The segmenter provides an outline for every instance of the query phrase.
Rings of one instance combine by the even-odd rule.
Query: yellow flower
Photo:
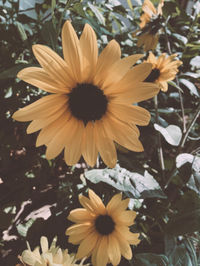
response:
[[[119,265],[122,256],[129,260],[132,258],[132,252],[130,244],[137,245],[140,241],[138,238],[140,234],[133,233],[129,231],[129,226],[133,225],[136,214],[134,211],[126,210],[129,202],[129,199],[122,200],[122,195],[120,194],[115,195],[109,202],[106,207],[98,196],[91,190],[89,190],[89,199],[81,194],[79,197],[79,201],[84,208],[79,208],[71,211],[68,217],[69,221],[77,223],[66,230],[66,234],[69,235],[69,242],[76,244],[80,244],[76,257],[78,259],[92,255],[92,264],[95,266],[104,266],[109,262],[115,265]]]
[[[60,266],[81,266],[86,265],[87,264],[83,264],[83,263],[85,259],[83,259],[80,263],[76,263],[75,255],[73,254],[68,254],[68,250],[62,250],[58,247],[56,247],[56,239],[55,237],[53,241],[50,248],[49,249],[48,242],[48,241],[46,237],[42,236],[40,240],[42,253],[40,255],[39,248],[39,247],[35,248],[32,252],[28,244],[28,250],[23,251],[22,255],[18,258],[22,261],[22,265],[29,266],[55,266],[53,265]]]
[[[156,58],[152,52],[150,52],[147,61],[148,62],[152,64],[152,70],[150,74],[145,80],[147,82],[155,82],[159,86],[162,91],[166,92],[168,89],[168,84],[167,82],[174,79],[178,71],[178,67],[182,64],[182,61],[178,60],[174,60],[174,58],[178,55],[174,54],[172,55],[167,57],[165,53],[161,54],[156,60]]]
[[[160,15],[162,15],[162,8],[164,4],[164,0],[161,0],[158,6],[157,11],[156,9],[150,0],[145,0],[143,4],[142,9],[144,13],[142,14],[140,18],[141,22],[140,24],[140,28],[144,28],[148,22],[149,23],[152,20],[150,19],[155,19]]]
[[[161,0],[157,8],[157,11],[156,9],[150,0],[145,0],[142,7],[143,13],[140,18],[141,22],[140,25],[141,32],[138,38],[137,46],[140,47],[144,45],[144,50],[146,51],[155,49],[158,43],[159,36],[158,33],[160,26],[161,19],[162,13],[162,8],[164,4],[164,0]]]
[[[26,130],[28,134],[41,130],[37,138],[36,146],[47,145],[46,156],[47,159],[53,159],[65,149],[64,156],[65,160],[68,165],[73,165],[78,162],[82,154],[87,163],[91,166],[95,165],[98,153],[100,154],[105,164],[111,167],[115,166],[117,159],[116,151],[114,141],[127,148],[134,151],[139,152],[143,151],[143,147],[139,139],[139,131],[136,125],[144,126],[148,124],[150,119],[150,115],[148,111],[138,106],[134,106],[131,104],[153,97],[159,90],[155,84],[145,83],[143,81],[151,71],[151,64],[145,63],[132,67],[143,55],[139,54],[130,56],[121,60],[121,53],[119,44],[114,40],[110,41],[98,58],[98,49],[96,36],[90,25],[86,24],[79,40],[70,22],[67,20],[62,29],[62,43],[64,56],[64,60],[52,50],[44,45],[33,45],[33,52],[42,68],[36,67],[30,67],[24,69],[17,74],[19,78],[51,94],[46,96],[27,106],[15,112],[13,118],[19,121],[32,121]]]

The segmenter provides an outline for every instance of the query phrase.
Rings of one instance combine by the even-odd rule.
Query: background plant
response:
[[[106,0],[98,1],[34,0],[30,1],[0,0],[0,80],[1,84],[0,95],[0,200],[1,264],[10,266],[18,263],[17,257],[26,247],[26,239],[32,247],[38,245],[41,235],[46,235],[50,242],[56,234],[58,238],[57,243],[63,248],[67,248],[74,253],[77,248],[67,243],[67,238],[64,233],[70,223],[66,218],[72,209],[79,207],[78,194],[87,192],[88,186],[107,201],[117,192],[122,191],[132,199],[130,207],[137,211],[136,230],[141,232],[142,242],[133,250],[134,256],[131,262],[122,260],[120,265],[200,265],[199,246],[200,237],[198,231],[200,227],[200,194],[199,121],[200,105],[199,101],[200,73],[199,53],[200,47],[200,6],[197,0],[190,9],[185,1],[166,0],[163,10],[164,20],[158,46],[155,52],[158,56],[161,52],[176,53],[183,63],[176,79],[170,83],[168,92],[158,94],[156,107],[153,99],[140,104],[151,112],[152,118],[149,126],[140,128],[144,152],[140,153],[130,152],[119,148],[118,153],[119,164],[113,169],[105,169],[105,165],[99,160],[95,168],[90,170],[83,160],[73,167],[68,167],[63,160],[63,154],[50,162],[45,159],[43,147],[35,148],[36,134],[26,135],[27,124],[13,121],[11,115],[19,108],[40,98],[43,92],[32,86],[16,78],[17,72],[24,67],[37,65],[31,47],[34,43],[46,44],[62,55],[60,33],[61,27],[66,19],[71,19],[77,32],[81,33],[85,22],[90,23],[97,34],[100,51],[113,37],[119,42],[124,56],[144,52],[136,46],[137,40],[132,34],[138,27],[142,1],[124,1]]]

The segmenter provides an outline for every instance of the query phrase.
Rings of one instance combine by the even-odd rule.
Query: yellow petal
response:
[[[12,117],[16,120],[21,121],[29,121],[31,120],[43,118],[53,114],[59,110],[62,106],[66,104],[67,100],[67,97],[63,95],[56,95],[52,94],[54,95],[49,95],[44,97],[29,105],[25,107],[20,109],[14,113]]]
[[[70,235],[68,239],[68,242],[71,243],[76,244],[80,244],[82,240],[83,241],[85,239],[90,232],[91,231],[89,228],[87,232],[84,232],[76,234],[75,233]]]
[[[33,45],[32,49],[35,56],[38,61],[45,71],[51,78],[56,80],[56,82],[65,87],[72,88],[75,84],[75,83],[71,76],[71,72],[69,67],[63,59],[51,49],[48,47],[43,45],[35,44],[37,45]]]
[[[118,233],[120,232],[115,232],[114,234],[118,241],[118,242],[122,256],[123,256],[128,260],[130,260],[132,257],[132,250],[127,240],[126,241],[122,234]]]
[[[76,164],[79,160],[81,156],[81,146],[83,133],[84,129],[84,125],[82,121],[78,121],[78,122],[75,128],[74,126],[74,131],[71,127],[70,130],[72,134],[67,134],[68,128],[66,132],[67,143],[65,147],[64,157],[66,162],[68,165],[72,165]]]
[[[62,43],[64,58],[65,60],[69,66],[73,75],[73,79],[77,82],[79,83],[81,82],[82,74],[82,55],[81,51],[80,42],[77,36],[75,31],[70,22],[71,21],[66,21],[62,29]]]
[[[84,223],[82,224],[76,224],[71,226],[66,230],[65,234],[68,235],[76,235],[85,233],[85,235],[89,234],[87,233],[90,232],[91,228],[91,224],[89,223]]]
[[[109,236],[108,234],[108,255],[110,260],[113,265],[118,265],[120,262],[121,258],[121,254],[119,245],[118,241],[115,237],[114,234],[110,234]]]
[[[69,215],[68,218],[71,221],[76,223],[80,223],[83,222],[83,223],[87,221],[92,221],[94,218],[88,210],[83,208],[79,208],[72,210]]]
[[[94,208],[94,207],[91,202],[91,200],[90,200],[86,197],[82,195],[79,195],[79,200],[80,204],[90,212],[93,213],[97,212],[96,211]]]
[[[161,67],[161,66],[165,60],[166,54],[167,53],[162,53],[164,54],[161,54],[157,60],[157,68],[160,69]]]
[[[117,161],[117,157],[116,150],[115,146],[112,140],[110,140],[108,136],[106,136],[102,121],[95,121],[94,127],[95,131],[95,136],[97,148],[105,164],[107,165],[111,168],[115,167]]]
[[[86,162],[92,167],[94,166],[97,160],[98,151],[97,150],[95,142],[94,131],[94,127],[92,122],[88,122],[86,126],[83,134],[82,145],[81,150],[82,148],[82,154]]]
[[[96,34],[95,33],[91,26],[89,24],[85,24],[85,26],[82,34],[80,38],[80,45],[83,57],[83,73],[82,82],[84,82],[91,83],[92,81],[93,75],[94,75],[98,57],[98,50]]]
[[[106,93],[109,95],[117,95],[118,93],[122,93],[128,89],[126,88],[132,88],[138,83],[145,80],[145,79],[151,72],[152,68],[152,64],[150,63],[143,63],[134,67],[130,70],[127,73],[117,84],[115,84],[109,88],[109,89]]]
[[[104,214],[105,212],[105,207],[100,197],[90,189],[89,190],[89,197],[93,206],[95,207],[93,208],[99,210],[99,213]],[[100,211],[103,210],[103,212]]]
[[[137,106],[127,105],[111,103],[108,108],[109,112],[111,112],[115,117],[124,122],[131,123],[132,123],[143,126],[144,125],[148,125],[148,124],[150,120],[150,113],[145,109],[141,107]]]
[[[42,249],[42,253],[46,253],[47,252],[49,248],[48,245],[48,241],[46,237],[42,236],[40,240],[41,248]]]
[[[115,226],[116,231],[123,235],[123,237],[130,243],[128,244],[136,245],[141,241],[137,238],[139,238],[139,234],[138,233],[134,233],[130,232],[128,227],[126,226],[120,225],[116,225],[116,228]]]
[[[42,129],[39,134],[36,141],[36,147],[46,144],[47,145],[53,138],[56,134],[68,121],[71,115],[69,111],[65,111],[59,118],[47,126]]]
[[[104,120],[105,130],[112,133],[109,134],[112,136],[113,140],[120,144],[120,145],[125,147],[130,150],[139,152],[143,151],[143,147],[141,143],[138,138],[139,136],[139,132],[136,127],[135,125],[129,126],[131,125],[127,123],[127,124],[122,122],[114,117],[105,118]]]
[[[163,82],[159,82],[160,86],[161,86],[161,90],[165,92],[168,90],[168,83],[164,81]]]
[[[72,141],[73,141],[73,138],[76,131],[79,127],[79,121],[73,117],[71,117],[67,122],[57,133],[48,144],[46,152],[46,158],[49,159],[55,158],[63,149],[66,145]],[[81,121],[80,123],[82,123]]]
[[[60,85],[56,81],[56,79],[52,79],[44,70],[44,69],[36,67],[28,67],[18,72],[17,77],[22,80],[45,91],[47,92],[54,93],[66,93],[69,91],[68,88]]]
[[[108,262],[108,256],[107,252],[108,248],[108,241],[107,236],[103,236],[101,239],[98,249],[96,259],[96,264],[94,265],[99,266],[106,266]]]
[[[132,211],[120,211],[120,212],[116,210],[115,215],[113,216],[115,221],[116,221],[117,224],[123,224],[127,226],[129,226],[133,224],[134,222],[135,217],[136,219],[136,212]]]
[[[95,248],[94,248],[92,253],[92,257],[91,262],[92,260],[92,265],[95,265],[96,266],[97,260],[97,254],[99,247],[100,241],[101,243],[101,239],[100,237],[96,244]]]
[[[128,198],[123,200],[119,203],[118,207],[118,211],[122,211],[126,209],[127,209],[130,199]]]
[[[142,6],[143,13],[144,12],[145,12],[149,14],[151,16],[154,14],[158,13],[157,12],[153,4],[150,0],[145,0]]]
[[[121,201],[122,197],[122,194],[120,193],[115,195],[114,195],[107,205],[106,207],[108,214],[110,214],[115,211],[118,206],[118,205]]]
[[[59,118],[63,113],[67,111],[67,107],[66,106],[62,106],[62,108],[53,114],[48,117],[44,118],[45,119],[40,119],[34,120],[30,123],[27,129],[27,134],[30,134],[39,130],[47,126],[58,119],[59,119]]]
[[[126,73],[140,58],[144,56],[145,55],[140,54],[136,54],[136,55],[129,56],[125,58],[119,60],[111,66],[109,72],[104,81],[103,86],[104,91],[105,91],[110,88],[108,87],[114,83],[118,82],[119,80],[123,78],[123,77]]]
[[[148,62],[154,64],[157,62],[155,55],[150,51],[149,54],[147,61]]]
[[[139,83],[131,84],[127,84],[125,88],[125,85],[124,88],[123,92],[119,93],[114,93],[113,91],[112,95],[116,97],[113,101],[116,102],[129,104],[134,103],[140,102],[151,98],[158,94],[158,93],[160,89],[158,85],[154,83],[144,82],[137,82]]]
[[[77,252],[76,257],[78,260],[84,257],[88,256],[89,253],[92,252],[92,251],[96,245],[98,239],[98,235],[93,232],[89,234],[81,243],[79,247]]]
[[[110,67],[116,62],[120,59],[121,55],[120,47],[118,43],[114,40],[111,40],[103,50],[100,55],[97,62],[96,73],[94,79],[94,84],[95,84],[100,87],[101,87],[106,77],[109,72]]]

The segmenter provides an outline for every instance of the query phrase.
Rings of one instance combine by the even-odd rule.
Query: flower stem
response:
[[[185,113],[184,108],[183,99],[182,94],[180,90],[178,90],[180,101],[181,111],[182,115],[183,129],[183,133],[187,132],[186,131]],[[171,47],[167,32],[166,27],[165,25],[164,27],[165,36],[166,40],[168,53],[171,55],[172,53]],[[180,86],[179,81],[177,77],[176,78],[176,83],[178,86],[179,88]]]
[[[197,119],[200,114],[200,103],[199,106],[198,106],[193,118],[188,126],[188,127],[185,133],[182,138],[181,142],[180,143],[180,147],[183,148],[187,138],[189,134],[189,133],[194,125]]]
[[[164,179],[164,173],[165,169],[164,160],[163,152],[161,142],[161,136],[160,132],[157,132],[158,140],[158,154],[160,166],[162,170],[162,175]],[[159,124],[159,120],[158,107],[158,101],[157,94],[154,98],[155,114],[155,119],[157,124]]]

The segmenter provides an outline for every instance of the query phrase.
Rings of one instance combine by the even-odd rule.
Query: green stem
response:
[[[182,94],[180,90],[178,90],[180,100],[181,110],[182,115],[183,129],[183,133],[187,132],[186,131],[186,127],[185,114],[183,100]],[[168,53],[171,55],[172,53],[171,47],[167,32],[166,27],[165,25],[164,29],[165,35],[167,46]],[[180,86],[179,81],[177,77],[176,78],[176,83],[178,86],[179,88]]]
[[[194,125],[197,119],[200,114],[200,103],[199,106],[198,106],[193,118],[188,126],[188,127],[185,133],[182,138],[181,142],[180,143],[180,147],[183,148],[189,134],[189,133]]]
[[[67,0],[65,7],[61,15],[58,25],[58,27],[56,39],[58,40],[58,38],[60,34],[61,30],[61,26],[63,18],[64,15],[67,9],[70,5],[72,1],[73,0]]]
[[[157,132],[158,140],[158,153],[159,161],[162,172],[162,176],[164,179],[164,173],[165,169],[164,160],[163,152],[161,142],[161,136],[160,132]],[[155,114],[155,119],[157,124],[159,124],[159,120],[158,105],[158,101],[157,94],[154,98]]]

